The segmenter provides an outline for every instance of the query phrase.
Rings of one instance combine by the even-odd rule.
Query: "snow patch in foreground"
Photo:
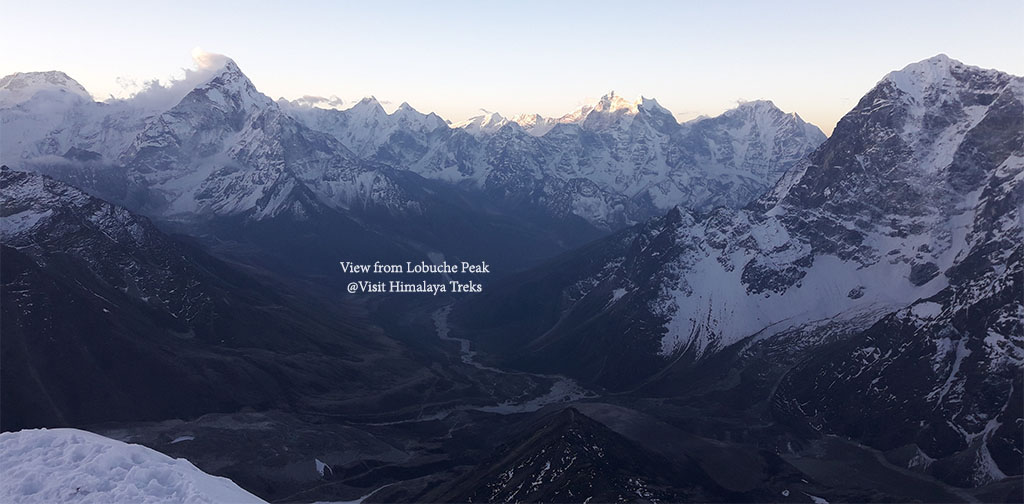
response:
[[[85,503],[107,504],[124,502],[139,503],[265,503],[261,499],[243,490],[229,479],[210,475],[201,471],[185,459],[173,459],[161,453],[143,446],[121,442],[82,430],[61,428],[25,430],[0,434],[0,503],[47,503],[71,501]]]

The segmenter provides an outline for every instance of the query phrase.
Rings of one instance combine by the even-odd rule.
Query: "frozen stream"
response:
[[[572,379],[559,375],[550,375],[504,370],[484,365],[475,360],[476,352],[471,349],[471,344],[469,340],[450,336],[448,319],[451,309],[450,305],[433,312],[432,316],[437,335],[441,340],[458,343],[461,359],[463,363],[484,371],[506,375],[529,376],[553,382],[548,392],[542,395],[516,399],[489,406],[474,406],[466,405],[419,417],[415,419],[369,424],[366,425],[394,425],[444,419],[455,411],[478,411],[506,415],[506,414],[527,413],[536,411],[548,405],[572,402],[581,399],[598,397],[598,395],[585,389]]]
[[[476,352],[471,349],[470,341],[461,338],[451,337],[448,319],[451,309],[450,305],[435,311],[433,317],[436,332],[439,338],[444,341],[450,341],[458,343],[462,362],[481,370],[508,375],[521,375],[532,376],[553,382],[549,392],[543,395],[520,401],[511,401],[492,406],[466,408],[474,410],[502,414],[522,413],[536,411],[547,405],[574,401],[580,399],[597,397],[597,395],[585,389],[572,379],[562,376],[508,371],[483,365],[475,360]]]

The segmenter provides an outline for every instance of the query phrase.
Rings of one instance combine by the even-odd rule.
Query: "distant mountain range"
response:
[[[93,101],[83,87],[62,72],[12,74],[0,80],[0,109],[5,117],[2,163],[44,171],[156,217],[186,221],[239,216],[252,221],[286,215],[303,220],[323,207],[347,211],[372,206],[394,213],[417,212],[417,198],[404,192],[389,172],[406,171],[478,191],[514,205],[536,208],[556,217],[579,216],[599,228],[613,229],[650,218],[676,205],[703,211],[718,206],[741,207],[771,186],[791,166],[826,139],[819,129],[765,101],[745,103],[721,116],[678,124],[671,113],[649,98],[630,103],[613,93],[562,118],[522,117],[510,121],[493,114],[452,127],[435,114],[422,114],[405,103],[389,115],[375,98],[367,98],[344,110],[335,109],[336,101],[309,99],[273,101],[259,92],[233,61],[228,61],[167,109],[156,109],[146,100]],[[61,166],[87,163],[90,175],[73,178]]]

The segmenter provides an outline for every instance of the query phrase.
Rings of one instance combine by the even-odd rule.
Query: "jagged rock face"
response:
[[[44,263],[63,260],[60,255],[66,254],[83,263],[102,282],[140,299],[182,322],[183,327],[208,322],[213,313],[213,300],[210,293],[188,271],[193,267],[184,261],[176,247],[147,220],[50,178],[33,174],[5,169],[0,174],[0,182],[3,188],[3,225],[0,234],[5,245],[17,248]],[[143,249],[145,254],[133,253]]]
[[[257,345],[256,339],[246,341],[244,327],[253,323],[238,319],[238,313],[257,308],[237,299],[238,306],[232,306],[230,299],[238,294],[225,294],[228,290],[253,287],[212,258],[164,234],[146,218],[132,213],[49,177],[4,168],[0,173],[0,186],[3,190],[0,235],[5,246],[16,249],[45,271],[62,272],[87,283],[102,301],[101,292],[117,292],[151,313],[168,331],[184,338],[197,338],[231,346]],[[116,301],[107,301],[107,308],[115,309]],[[18,282],[16,278],[5,276],[5,282]],[[260,331],[252,331],[251,338],[259,338]],[[34,308],[25,313],[38,313]]]
[[[856,241],[876,235],[898,237],[904,242],[918,236],[917,248],[928,246],[931,251],[899,250],[891,258],[917,265],[942,262],[942,253],[950,252],[958,226],[978,205],[981,189],[987,184],[999,184],[997,172],[1020,170],[1018,155],[1024,123],[1021,106],[1022,80],[999,72],[973,68],[941,56],[888,75],[838,125],[831,141],[785,178],[758,206],[788,221],[791,226],[802,228],[824,248],[827,241],[851,244],[835,251],[866,264],[880,260],[876,253],[889,253],[893,250],[872,251],[854,246]],[[978,222],[967,225],[985,229],[992,223]],[[849,240],[837,239],[840,234],[848,234]]]
[[[1021,455],[1024,451],[1020,369],[1024,364],[1024,268],[1022,262],[1023,247],[1017,245],[1003,271],[992,270],[960,285],[952,285],[931,297],[888,315],[865,331],[814,356],[785,377],[775,398],[776,415],[801,419],[819,431],[842,433],[889,452],[890,458],[903,467],[928,472],[957,486],[975,486],[1022,474]]]
[[[952,266],[930,273],[948,279],[948,286],[933,296],[886,316],[871,328],[805,364],[787,377],[777,399],[783,414],[807,417],[814,428],[857,436],[878,447],[900,452],[898,463],[924,471],[961,486],[980,485],[1024,472],[1020,464],[1024,446],[1020,370],[1024,363],[1024,275],[1021,222],[1024,183],[1020,79],[1015,77],[1006,87],[1017,95],[993,92],[992,111],[978,122],[979,128],[989,122],[1005,128],[984,135],[968,133],[949,166],[940,172],[940,183],[927,188],[934,192],[962,190],[973,193],[973,218]],[[978,181],[966,185],[960,175],[978,169],[983,171]],[[933,253],[934,245],[925,244],[917,248],[921,254]],[[985,138],[988,148],[978,148],[980,138]],[[945,207],[930,210],[941,215]],[[970,79],[966,73],[952,73]]]

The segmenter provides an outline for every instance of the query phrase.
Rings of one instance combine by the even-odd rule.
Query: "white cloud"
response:
[[[140,85],[135,81],[123,79],[119,79],[119,84],[126,90],[127,98],[131,100],[134,105],[144,109],[163,110],[171,108],[193,89],[210,79],[219,70],[231,60],[225,55],[208,52],[196,46],[191,52],[194,68],[182,68],[182,75],[165,81],[154,79],[146,81]]]

